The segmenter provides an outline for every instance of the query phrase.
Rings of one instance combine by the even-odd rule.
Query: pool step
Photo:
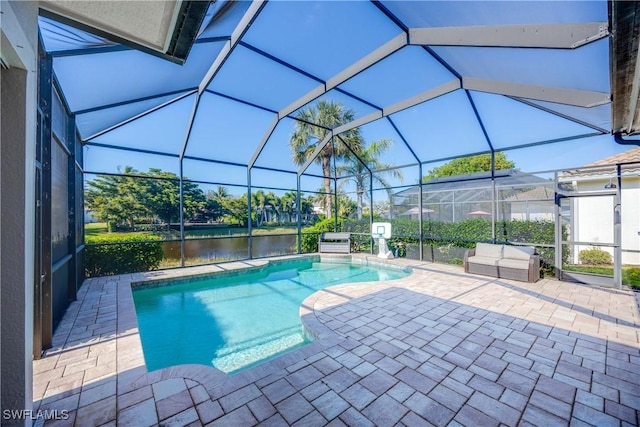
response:
[[[212,361],[213,366],[222,371],[228,373],[247,367],[260,361],[265,361],[274,356],[290,349],[292,349],[304,343],[305,341],[299,327],[291,329],[287,334],[280,334],[267,340],[263,338],[259,340],[253,340],[248,342],[244,342],[242,346],[226,350],[223,354],[218,354]]]

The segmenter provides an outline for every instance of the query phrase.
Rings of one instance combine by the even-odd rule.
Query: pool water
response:
[[[211,276],[196,280],[170,282],[162,286],[134,288],[133,294],[146,364],[149,371],[175,365],[192,363],[210,365],[228,373],[233,373],[269,359],[286,351],[294,349],[308,342],[304,336],[299,315],[299,308],[303,300],[316,291],[336,284],[397,279],[408,276],[408,271],[397,269],[382,269],[343,263],[298,261],[272,265],[260,271],[219,277]]]

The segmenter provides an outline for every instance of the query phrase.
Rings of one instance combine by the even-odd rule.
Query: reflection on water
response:
[[[220,260],[241,259],[248,258],[248,236],[241,237],[217,238],[208,239],[185,240],[185,258],[199,258],[213,261]],[[296,253],[296,234],[288,235],[271,235],[253,236],[252,249],[252,257],[263,257],[276,255]],[[180,241],[175,242],[163,242],[164,259],[180,259]]]

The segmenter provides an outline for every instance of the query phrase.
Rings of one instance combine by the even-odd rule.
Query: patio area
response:
[[[209,366],[184,365],[148,373],[145,367],[131,291],[131,282],[210,272],[262,264],[264,259],[181,269],[86,279],[55,333],[53,346],[41,360],[34,361],[34,410],[68,411],[69,418],[45,421],[47,425],[317,425],[476,425],[582,425],[613,426],[638,425],[640,414],[640,318],[638,293],[544,279],[532,284],[466,274],[458,267],[402,259],[389,261],[413,268],[411,276],[395,281],[335,286],[316,293],[305,300],[300,311],[305,328],[318,339],[311,344],[231,377]],[[352,255],[364,262],[374,257],[367,255]]]

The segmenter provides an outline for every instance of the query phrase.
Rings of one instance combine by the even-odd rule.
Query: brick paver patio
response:
[[[640,410],[640,346],[638,301],[634,292],[585,286],[546,279],[530,284],[465,274],[461,268],[401,259],[394,261],[415,269],[408,278],[387,282],[341,285],[315,293],[302,303],[301,316],[309,332],[317,338],[312,344],[230,377],[211,367],[184,365],[147,373],[144,363],[130,287],[131,282],[256,265],[266,261],[237,262],[221,265],[87,280],[56,331],[53,348],[40,360],[34,362],[34,410],[69,410],[69,419],[47,420],[45,425],[172,425],[219,425],[224,426],[279,425],[322,426],[460,425],[483,426],[513,425],[638,426]],[[376,258],[358,255],[362,261]]]

